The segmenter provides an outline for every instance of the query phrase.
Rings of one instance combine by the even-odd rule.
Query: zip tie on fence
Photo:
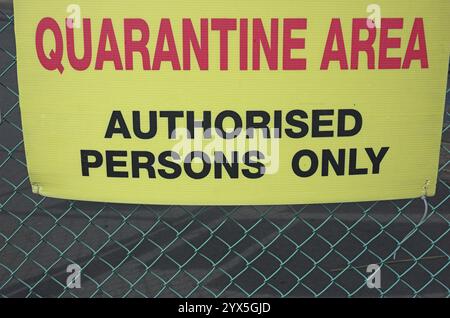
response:
[[[401,245],[413,235],[419,226],[420,226],[424,223],[428,216],[428,208],[427,195],[427,191],[429,184],[429,180],[427,180],[423,188],[424,188],[424,192],[422,196],[419,198],[423,201],[424,205],[424,212],[422,217],[418,223],[398,244],[398,245],[393,254],[393,259],[395,260],[396,259],[396,255],[398,251],[401,247]]]
[[[425,221],[428,215],[428,203],[425,195],[424,195],[420,198],[423,200],[424,204],[424,213],[421,220],[420,221],[418,225],[418,226],[422,225]]]
[[[40,195],[41,193],[41,186],[39,184],[35,183],[34,182],[31,186],[32,188],[32,192],[35,194]]]

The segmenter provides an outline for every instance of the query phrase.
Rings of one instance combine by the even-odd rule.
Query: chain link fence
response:
[[[320,296],[343,297],[450,297],[450,291],[450,204],[450,108],[447,100],[443,134],[437,195],[429,200],[429,214],[423,220],[424,204],[420,199],[393,201],[318,205],[230,207],[125,205],[58,200],[40,197],[31,192],[26,166],[18,97],[13,12],[4,6],[0,10],[0,296],[5,297],[232,297],[316,297]],[[367,287],[367,268],[371,263],[381,266],[381,288]],[[80,288],[69,288],[66,283],[70,263],[81,266]]]

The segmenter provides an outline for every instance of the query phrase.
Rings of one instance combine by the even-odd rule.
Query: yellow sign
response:
[[[44,196],[78,200],[162,204],[286,204],[339,202],[410,198],[435,194],[449,55],[450,4],[448,0],[429,1],[380,0],[374,5],[371,1],[261,0],[191,1],[179,0],[75,1],[14,1],[20,97],[28,169],[34,191]]]

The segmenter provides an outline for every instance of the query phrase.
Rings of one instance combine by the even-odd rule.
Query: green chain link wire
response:
[[[381,297],[398,296],[421,297],[433,296],[450,297],[450,223],[449,197],[450,193],[450,112],[446,108],[437,196],[428,200],[429,212],[423,223],[419,224],[423,211],[423,204],[419,199],[379,202],[319,205],[231,207],[200,207],[125,205],[55,200],[36,196],[31,191],[26,169],[18,96],[13,24],[14,14],[0,11],[0,296],[5,297],[231,297],[364,296]],[[369,289],[366,284],[367,276],[366,269],[369,264],[381,265],[382,285],[381,289]],[[68,264],[77,264],[81,267],[82,289],[68,289],[66,282]]]

